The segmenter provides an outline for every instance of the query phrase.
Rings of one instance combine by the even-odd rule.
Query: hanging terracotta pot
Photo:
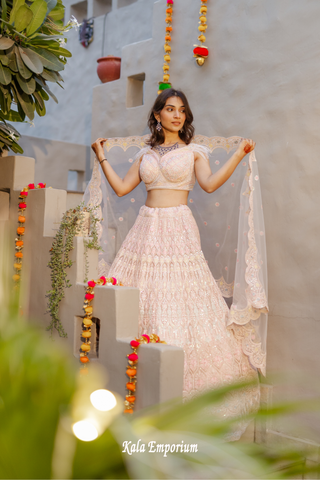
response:
[[[98,62],[97,73],[102,83],[104,83],[116,80],[120,78],[121,63],[121,59],[122,58],[110,55],[108,56],[99,58],[97,61]]]

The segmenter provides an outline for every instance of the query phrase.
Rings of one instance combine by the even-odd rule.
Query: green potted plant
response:
[[[63,23],[64,7],[62,0],[2,0],[0,7],[0,155],[5,150],[11,150],[16,153],[24,153],[18,142],[20,134],[9,122],[23,122],[27,118],[32,121],[36,112],[40,116],[44,116],[46,112],[45,102],[51,97],[55,102],[59,102],[48,86],[48,82],[57,83],[61,88],[63,80],[60,74],[67,62],[67,57],[71,57],[70,51],[64,48],[66,41],[64,33],[74,26],[79,25],[74,17],[65,27]]]

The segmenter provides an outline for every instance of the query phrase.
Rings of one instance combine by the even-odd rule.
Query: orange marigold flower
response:
[[[80,357],[80,362],[83,363],[87,363],[89,362],[89,358],[86,356],[82,356],[84,357]]]
[[[131,403],[135,401],[136,397],[132,395],[126,395],[126,400]]]

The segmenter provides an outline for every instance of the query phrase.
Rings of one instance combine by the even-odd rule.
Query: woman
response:
[[[142,149],[123,179],[118,176],[105,157],[103,145],[108,139],[98,138],[91,146],[111,187],[119,197],[127,195],[143,181],[147,190],[147,201],[140,211],[136,221],[119,250],[108,274],[121,280],[124,285],[140,288],[140,308],[139,333],[156,333],[169,344],[183,347],[185,355],[183,397],[188,400],[204,389],[240,380],[257,379],[257,371],[243,352],[241,341],[227,325],[229,309],[210,271],[201,249],[198,227],[187,204],[189,194],[196,180],[205,192],[212,193],[227,181],[243,158],[255,148],[255,141],[244,139],[229,160],[215,174],[211,171],[206,148],[191,142],[194,133],[193,116],[185,96],[181,91],[167,89],[158,96],[151,111],[148,123],[151,133],[147,147]],[[252,387],[224,408],[223,414],[243,414],[257,408],[259,403],[259,388]]]

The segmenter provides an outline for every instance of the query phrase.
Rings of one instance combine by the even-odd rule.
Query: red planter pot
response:
[[[110,55],[108,56],[99,58],[97,61],[98,63],[97,72],[98,76],[102,83],[104,83],[116,80],[120,78],[121,62],[121,58]]]

